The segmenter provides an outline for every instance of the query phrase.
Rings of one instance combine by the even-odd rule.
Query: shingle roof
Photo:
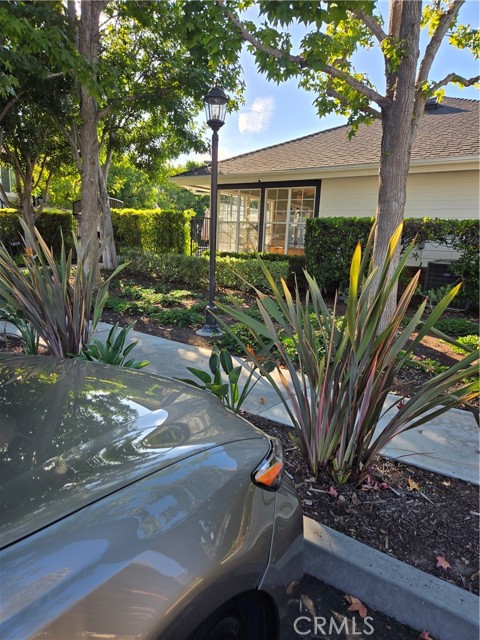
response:
[[[313,169],[323,167],[344,167],[350,165],[375,164],[380,160],[381,122],[378,120],[368,126],[364,125],[360,127],[355,137],[350,140],[346,137],[350,127],[346,125],[319,132],[300,138],[221,161],[219,165],[219,174],[223,175],[305,169]],[[412,151],[412,161],[471,156],[478,156],[480,150],[479,139],[479,101],[459,98],[446,98],[434,108],[426,110],[420,124]],[[204,175],[209,172],[209,168],[205,167],[180,175]]]

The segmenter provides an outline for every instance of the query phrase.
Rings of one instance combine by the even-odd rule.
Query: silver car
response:
[[[281,636],[289,585],[301,576],[303,540],[301,510],[292,485],[284,474],[280,444],[241,418],[227,411],[214,396],[177,381],[140,372],[76,361],[0,354],[0,467],[1,471],[0,636],[4,640],[44,639],[165,640],[272,640]]]

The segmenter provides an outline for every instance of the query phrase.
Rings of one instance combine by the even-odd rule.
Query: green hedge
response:
[[[294,287],[296,280],[302,288],[306,284],[304,275],[304,271],[306,267],[306,263],[305,256],[301,255],[291,255],[277,254],[261,252],[257,254],[264,262],[288,262],[288,274],[286,279],[289,286]],[[236,258],[244,260],[246,259],[251,260],[254,254],[250,253],[225,252],[219,252],[219,256]],[[208,250],[203,254],[208,256]]]
[[[187,254],[190,249],[190,222],[195,213],[192,209],[182,212],[156,209],[150,210],[120,209],[112,209],[112,221],[117,251],[121,251],[126,248],[139,249],[150,253],[165,254]]]
[[[48,246],[53,248],[54,253],[60,252],[62,233],[65,240],[65,244],[68,249],[73,247],[73,217],[71,212],[57,209],[44,209],[41,215],[36,222],[36,226],[42,235]],[[5,208],[0,210],[0,240],[6,247],[14,252],[18,249],[20,252],[23,245],[22,240],[21,227],[19,221],[19,211],[16,209]]]
[[[181,285],[194,289],[200,289],[208,287],[209,271],[209,258],[170,254],[154,254],[131,249],[127,249],[121,252],[121,261],[131,262],[125,271],[135,274],[152,276],[165,284],[172,284]],[[218,286],[248,291],[255,287],[264,291],[268,289],[260,264],[256,258],[238,258],[217,256],[216,261],[216,282]],[[289,267],[287,261],[272,261],[268,268],[277,282],[282,278],[287,278]]]
[[[344,288],[348,282],[351,257],[358,242],[364,246],[375,218],[354,218],[336,217],[307,220],[305,244],[305,255],[307,271],[315,276],[320,285],[326,289],[332,290]],[[426,218],[406,218],[401,242],[404,248],[416,237],[417,243],[430,241],[460,252],[460,258],[452,266],[452,271],[464,277],[463,298],[478,307],[479,299],[479,226],[477,220],[462,220]]]

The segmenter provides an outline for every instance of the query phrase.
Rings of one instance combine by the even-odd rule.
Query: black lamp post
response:
[[[218,164],[218,130],[223,126],[225,119],[226,107],[229,99],[222,89],[214,87],[210,90],[204,99],[207,124],[213,130],[212,139],[211,189],[210,200],[210,214],[209,247],[210,251],[209,260],[209,301],[206,310],[206,323],[196,334],[207,337],[219,335],[221,332],[212,313],[216,312],[215,299],[215,270],[216,252],[217,220],[217,203],[218,199],[217,188]]]

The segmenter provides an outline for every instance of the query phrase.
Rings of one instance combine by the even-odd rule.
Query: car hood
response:
[[[234,441],[265,438],[263,433],[229,411],[212,395],[181,382],[137,371],[72,360],[60,360],[45,356],[29,357],[0,354],[0,507],[2,515],[0,530],[0,548],[5,546],[139,479],[199,452]]]

